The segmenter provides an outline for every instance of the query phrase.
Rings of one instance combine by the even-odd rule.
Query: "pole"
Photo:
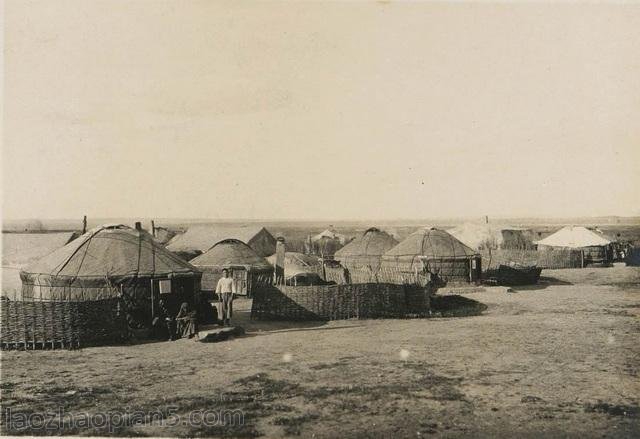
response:
[[[155,237],[156,237],[156,230],[154,220],[151,220],[152,232],[152,236]]]
[[[88,216],[84,215],[83,220],[83,225],[82,234],[85,234],[87,230],[87,217]]]
[[[150,279],[150,286],[151,306],[152,323],[155,317],[154,300],[154,290],[153,279]]]

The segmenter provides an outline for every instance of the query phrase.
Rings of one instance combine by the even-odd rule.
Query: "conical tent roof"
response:
[[[156,243],[152,236],[145,231],[122,225],[104,225],[91,230],[75,240],[22,269],[25,275],[46,276],[57,278],[77,278],[109,280],[131,277],[167,277],[199,273],[196,268]]]
[[[333,257],[337,260],[341,260],[341,258],[353,256],[381,256],[394,247],[398,245],[398,241],[392,236],[387,233],[376,228],[370,228],[364,232],[362,236],[358,237],[342,248],[337,251]]]
[[[217,243],[203,254],[198,256],[190,261],[195,267],[219,267],[242,266],[256,270],[269,270],[272,268],[265,258],[260,256],[250,247],[242,241],[235,239],[226,239]]]
[[[536,244],[549,246],[571,248],[580,248],[594,246],[605,246],[611,243],[609,240],[594,232],[580,226],[566,226],[553,234],[541,240],[536,242]]]
[[[398,258],[423,257],[436,259],[463,258],[470,257],[478,253],[464,244],[447,232],[443,230],[434,228],[424,228],[413,233],[392,249],[385,253],[384,258]]]

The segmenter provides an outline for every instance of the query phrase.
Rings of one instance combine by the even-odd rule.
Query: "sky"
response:
[[[555,216],[640,215],[640,3],[555,4],[350,2],[342,3],[183,1],[10,1],[5,2],[2,180],[2,215],[6,218],[149,217],[171,218],[372,219],[497,216]]]

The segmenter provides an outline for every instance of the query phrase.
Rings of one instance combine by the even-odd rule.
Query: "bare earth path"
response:
[[[12,422],[16,413],[57,412],[61,406],[67,413],[161,411],[167,419],[142,426],[115,426],[111,435],[259,436],[346,437],[452,437],[471,436],[636,437],[640,436],[640,341],[640,268],[618,267],[595,269],[543,271],[544,284],[507,293],[503,287],[466,295],[489,306],[487,312],[478,317],[411,320],[383,320],[294,323],[250,322],[246,309],[236,317],[249,331],[246,337],[209,345],[188,340],[128,346],[92,348],[78,351],[2,352],[2,410],[11,409]],[[244,425],[182,425],[190,411],[201,410],[242,410]],[[105,435],[110,431],[96,427],[46,431],[24,430],[4,419],[4,433]],[[172,413],[174,405],[181,421],[175,426]]]

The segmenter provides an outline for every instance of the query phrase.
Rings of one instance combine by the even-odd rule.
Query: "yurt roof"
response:
[[[65,232],[61,233],[2,233],[2,266],[21,267],[32,263],[69,243],[73,238],[78,235],[74,232]]]
[[[171,276],[192,274],[199,272],[196,268],[176,256],[155,242],[152,236],[144,230],[139,230],[120,224],[111,224],[95,228],[23,269],[24,273],[83,278],[107,278],[135,276],[140,277]]]
[[[316,273],[316,267],[320,265],[318,257],[297,252],[285,252],[285,262],[284,271],[287,278],[300,274],[311,273]],[[275,254],[268,257],[267,259],[270,264],[275,265],[276,261],[276,256]]]
[[[536,244],[549,246],[571,248],[579,248],[593,246],[602,246],[610,244],[610,241],[602,236],[581,226],[566,226],[549,236],[541,240],[536,242]]]
[[[409,235],[406,239],[390,250],[383,256],[400,257],[409,257],[424,256],[430,258],[451,258],[472,256],[478,253],[477,252],[461,242],[449,233],[443,230],[435,228],[423,228]]]
[[[190,263],[197,267],[221,267],[242,266],[256,270],[269,270],[272,268],[265,258],[261,257],[250,247],[245,243],[236,239],[224,239],[214,245],[204,253],[191,260]]]
[[[376,228],[372,227],[365,231],[362,236],[356,238],[344,247],[335,252],[334,258],[339,260],[343,257],[354,256],[381,256],[394,247],[398,245],[398,241],[392,236],[387,233]]]
[[[185,233],[175,236],[167,245],[168,249],[175,252],[196,250],[204,252],[210,249],[217,243],[226,239],[235,239],[248,244],[253,238],[264,230],[269,233],[264,227],[257,225],[231,226],[219,225],[196,225],[189,228]]]

